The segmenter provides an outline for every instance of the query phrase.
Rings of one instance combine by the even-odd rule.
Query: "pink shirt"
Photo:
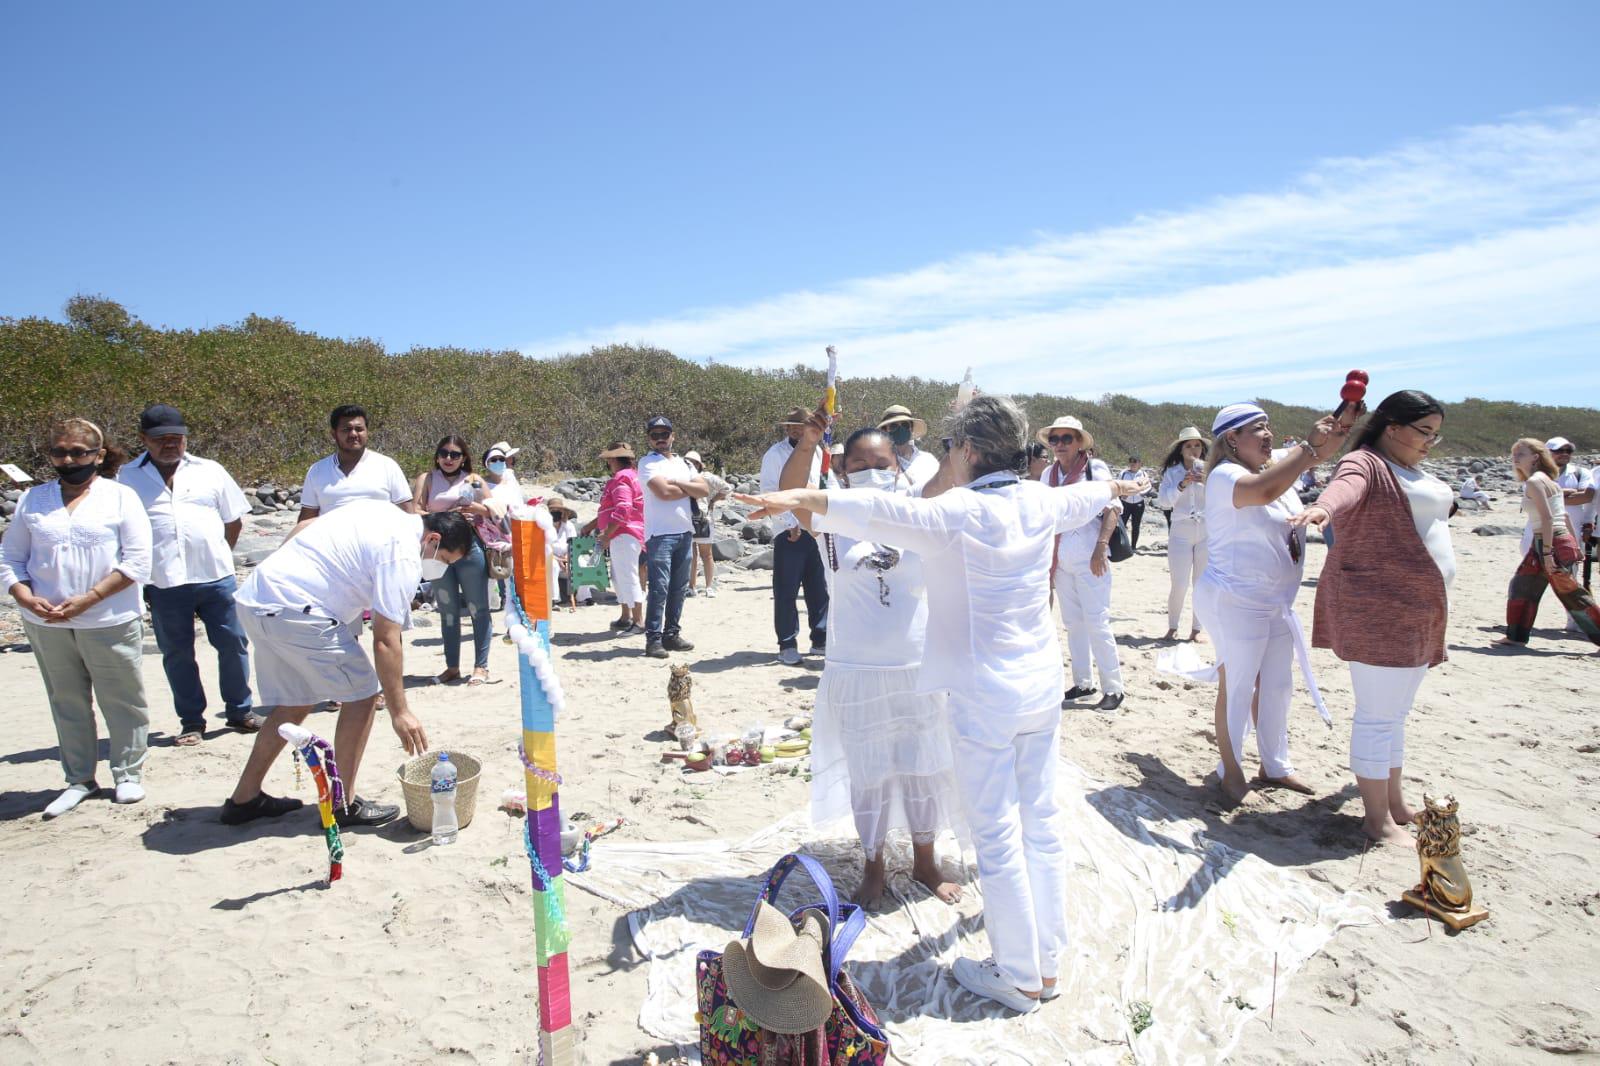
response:
[[[602,532],[613,523],[619,523],[618,535],[626,534],[644,543],[643,492],[636,469],[628,468],[615,473],[604,486],[597,516],[597,531]]]

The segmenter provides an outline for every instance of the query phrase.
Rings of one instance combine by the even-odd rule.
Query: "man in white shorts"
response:
[[[398,815],[398,807],[362,800],[355,792],[357,774],[375,716],[375,700],[380,691],[386,694],[392,725],[408,755],[427,750],[426,732],[405,701],[402,632],[411,626],[411,600],[420,580],[439,578],[445,567],[469,553],[474,533],[460,513],[406,514],[384,500],[357,500],[297,527],[285,544],[257,567],[236,594],[239,615],[251,643],[261,703],[277,707],[263,724],[233,794],[224,804],[220,819],[231,826],[286,814],[302,806],[299,799],[272,797],[261,791],[267,774],[285,744],[277,730],[282,723],[300,724],[318,701],[331,698],[342,702],[333,736],[336,759],[349,803],[335,814],[341,826],[381,825]],[[363,613],[371,609],[376,670],[356,640]]]

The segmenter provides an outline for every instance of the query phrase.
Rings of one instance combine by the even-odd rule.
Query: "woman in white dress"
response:
[[[960,887],[944,878],[933,847],[940,832],[958,828],[958,800],[943,696],[916,691],[928,615],[921,559],[916,554],[870,541],[824,532],[821,544],[830,593],[829,644],[814,711],[811,788],[813,821],[820,824],[851,816],[866,855],[863,879],[853,898],[863,906],[874,906],[883,895],[886,874],[884,848],[892,832],[909,832],[913,854],[912,877],[949,904],[960,900]],[[843,447],[838,482],[852,492],[909,492],[911,487],[895,458],[893,442],[884,431],[867,427],[852,434]],[[804,487],[827,420],[814,414],[780,476],[780,487]],[[798,519],[810,531],[810,514],[802,511]]]
[[[1205,523],[1205,482],[1204,459],[1207,443],[1197,427],[1190,426],[1181,430],[1166,456],[1157,497],[1157,507],[1168,514],[1168,556],[1169,564],[1168,629],[1163,640],[1175,640],[1178,633],[1185,600],[1191,585],[1204,573],[1207,563]],[[1189,640],[1197,642],[1203,640],[1201,622],[1194,616]]]

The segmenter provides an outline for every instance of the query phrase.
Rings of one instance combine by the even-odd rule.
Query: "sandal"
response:
[[[458,668],[448,668],[432,679],[430,684],[437,685],[445,685],[462,679]]]
[[[469,686],[480,686],[486,683],[489,679],[488,673],[486,668],[479,668],[474,670],[473,674],[465,683]]]
[[[201,744],[203,739],[203,732],[197,729],[183,731],[175,740],[175,745],[180,746],[197,746]]]
[[[262,716],[251,713],[237,719],[231,719],[226,722],[227,727],[236,731],[244,733],[255,733],[260,731],[264,720]]]

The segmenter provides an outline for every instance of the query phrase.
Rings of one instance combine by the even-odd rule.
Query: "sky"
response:
[[[433,345],[554,355],[614,342],[659,345],[687,358],[750,366],[821,365],[825,344],[838,345],[842,372],[957,380],[969,365],[983,389],[1220,403],[1246,395],[1317,404],[1335,397],[1347,368],[1368,368],[1376,395],[1397,387],[1528,402],[1600,402],[1600,3],[1230,3],[642,3],[11,4],[0,35],[0,187],[0,316],[59,315],[74,292],[103,293],[151,324],[195,328],[275,315],[322,334],[378,339],[392,351]]]

